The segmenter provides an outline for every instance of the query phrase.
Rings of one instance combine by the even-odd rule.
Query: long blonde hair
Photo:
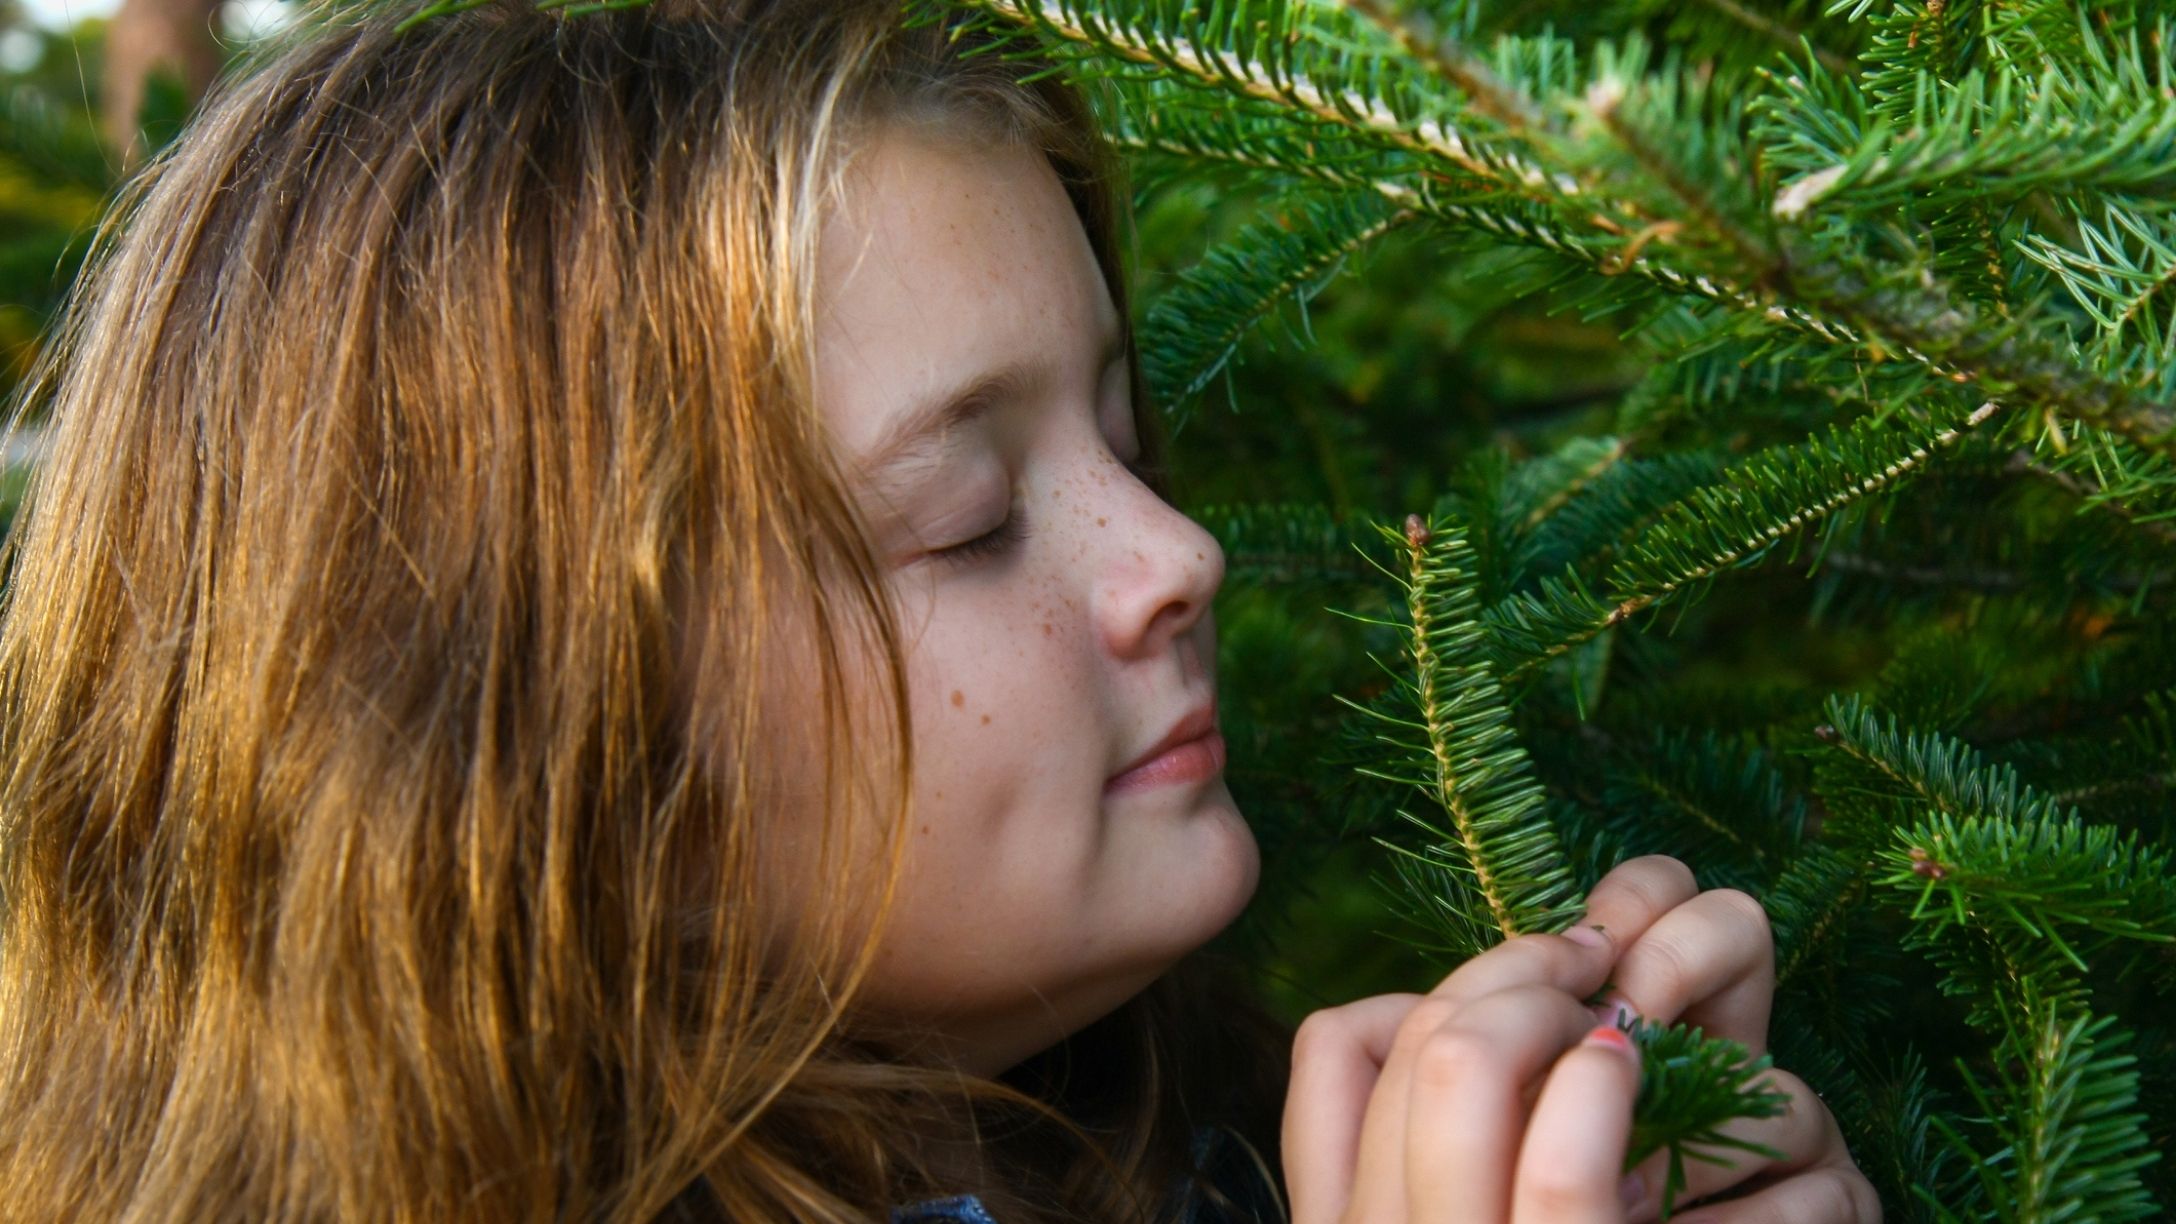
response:
[[[900,1197],[949,1190],[914,1135],[960,1099],[1004,1165],[1002,1185],[973,1187],[1007,1220],[1140,1217],[1182,1166],[1185,1134],[1275,1100],[1274,1030],[1209,1041],[1203,986],[1178,975],[1000,1084],[875,1059],[840,1026],[874,941],[844,913],[817,912],[782,956],[758,923],[760,811],[783,743],[823,761],[824,861],[836,895],[884,899],[897,875],[912,769],[900,646],[850,499],[808,406],[809,291],[815,228],[856,123],[910,109],[1041,145],[1067,184],[1124,313],[1111,180],[1078,96],[1007,58],[962,55],[941,27],[905,33],[886,3],[683,0],[569,19],[501,0],[399,33],[390,10],[331,11],[221,91],[123,197],[20,411],[49,414],[52,445],[13,537],[0,653],[0,1213],[23,1220],[867,1218]],[[823,700],[819,727],[786,728],[765,717],[764,680],[790,665]]]

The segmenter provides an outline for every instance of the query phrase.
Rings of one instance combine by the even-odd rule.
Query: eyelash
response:
[[[937,550],[933,554],[953,563],[965,564],[1002,554],[1025,538],[1026,525],[1017,509],[1009,507],[1007,517],[997,527],[983,535],[956,545]],[[1161,471],[1141,462],[1124,465],[1138,480],[1152,484]]]
[[[1025,536],[1025,525],[1018,511],[1009,508],[1006,519],[995,529],[977,538],[936,551],[936,555],[949,561],[963,564],[997,555],[1009,549]]]

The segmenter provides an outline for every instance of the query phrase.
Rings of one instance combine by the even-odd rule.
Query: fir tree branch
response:
[[[2107,510],[2164,545],[2176,545],[2176,471],[2158,455],[2142,455],[2114,438],[2104,438],[2108,445],[2100,449],[2082,445],[2073,451],[2074,459],[2064,466],[2048,466],[2023,447],[2013,452],[2004,470],[2028,474],[2064,489],[2088,506]],[[2089,477],[2079,468],[2091,463],[2095,474]],[[2154,501],[2170,503],[2166,509],[2156,509]],[[2117,480],[2112,483],[2105,478],[2111,468]]]
[[[2095,1018],[2081,1009],[2066,1011],[2057,1001],[2043,998],[2030,976],[2017,980],[2013,993],[2017,1020],[1995,1058],[1992,1086],[1959,1061],[1966,1087],[2001,1143],[1991,1155],[1981,1156],[1940,1116],[1933,1123],[1950,1142],[1974,1157],[1987,1207],[1981,1218],[2026,1221],[2080,1219],[2124,1221],[2150,1218],[2159,1211],[2136,1174],[2159,1156],[2147,1149],[2143,1115],[2136,1110],[2138,1082],[2136,1059],[2122,1052],[2132,1039],[2109,1015]]]
[[[1205,89],[1186,81],[1116,77],[1109,82],[1111,104],[1105,134],[1120,149],[1150,153],[1190,163],[1229,166],[1253,175],[1291,181],[1318,182],[1339,190],[1374,190],[1405,206],[1415,205],[1432,179],[1422,178],[1419,168],[1427,164],[1401,151],[1383,149],[1378,142],[1351,139],[1343,128],[1312,121],[1293,123],[1290,110]],[[1485,194],[1499,190],[1491,181],[1451,172],[1440,179],[1452,191]]]
[[[1918,894],[1910,918],[1931,918],[1930,932],[1937,935],[1952,922],[1985,928],[1998,918],[2049,945],[2080,971],[2086,962],[2060,932],[2066,926],[2113,938],[2176,943],[2176,883],[2170,879],[2169,856],[2105,826],[2089,826],[2018,780],[2013,768],[1986,766],[1972,749],[1938,734],[1901,732],[1854,698],[1831,698],[1820,736],[1931,813],[1894,831],[1882,856],[1892,870],[1878,881]],[[1928,901],[1938,890],[1947,897],[1946,909],[1929,909]]]
[[[2052,792],[2050,797],[2055,803],[2070,806],[2118,794],[2140,791],[2164,791],[2176,788],[2176,769],[2150,773]]]
[[[1748,7],[1736,0],[1700,0],[1706,6],[1742,27],[1765,38],[1784,51],[1795,51],[1809,47],[1820,64],[1831,72],[1844,73],[1852,70],[1851,61],[1829,49],[1813,45],[1805,33]]]
[[[1765,752],[1758,747],[1709,730],[1695,735],[1665,730],[1639,736],[1635,742],[1608,754],[1600,811],[1631,852],[1669,853],[1699,864],[1711,887],[1727,874],[1731,883],[1755,891],[1765,890],[1782,865],[1796,855],[1804,823],[1804,804],[1788,792]]]
[[[1919,89],[1916,74],[1905,77],[1918,94],[1914,112],[1894,120],[1878,120],[1848,148],[1808,143],[1806,160],[1825,163],[1785,182],[1773,205],[1778,218],[1795,219],[1817,207],[1884,208],[1920,201],[1979,199],[2001,203],[2037,190],[2158,194],[2176,181],[2176,105],[2144,84],[2137,95],[2104,83],[2106,97],[2080,98],[2060,73],[2029,81],[2006,73],[1992,79],[1974,71],[1946,89]]]
[[[1530,531],[1586,490],[1606,472],[1615,467],[1629,452],[1631,441],[1623,436],[1608,439],[1591,461],[1574,473],[1548,496],[1529,510],[1520,521],[1520,528]]]
[[[1626,239],[1622,226],[1592,212],[1586,220],[1618,236],[1617,245],[1604,246],[1540,214],[1522,216],[1507,210],[1510,200],[1489,204],[1439,202],[1428,179],[1414,186],[1378,176],[1365,185],[1434,219],[1564,255],[1607,277],[1629,272],[1662,288],[1729,304],[1767,322],[1835,342],[1882,351],[1863,329],[1846,324],[1820,304],[1773,301],[1712,274],[1688,270],[1643,255],[1640,249],[1650,241],[1667,241],[1668,223],[1651,225]],[[1631,151],[1662,181],[1670,185],[1708,228],[1724,237],[1756,270],[1755,281],[1782,278],[1786,264],[1767,242],[1734,219],[1734,211],[1709,198],[1698,177],[1681,171],[1657,144],[1616,115],[1624,88],[1605,76],[1604,85],[1590,92],[1590,103]],[[1307,159],[1234,153],[1228,147],[1218,160],[1284,166],[1287,173],[1332,178],[1335,170],[1305,169]],[[1951,379],[2001,375],[2004,371],[1975,371],[1941,360],[1906,341],[1896,347]],[[1862,302],[1844,301],[1868,317],[1891,343],[1909,330],[1905,322],[1867,311]],[[1304,113],[1326,124],[1340,124],[1337,108],[1314,107]],[[1246,96],[1261,101],[1291,101],[1275,90],[1258,88]],[[1577,188],[1576,176],[1566,173],[1548,179],[1560,192]],[[2078,414],[2092,420],[2098,414],[2098,399],[2087,395]],[[1199,142],[1174,141],[1165,146],[1176,152],[1198,152]],[[1215,86],[1220,78],[1196,76],[1197,83]],[[1615,210],[1636,217],[1640,210],[1625,204]],[[1502,185],[1505,179],[1482,172],[1479,178]],[[1820,278],[1820,284],[1837,283],[1840,273]]]
[[[1832,317],[1855,324],[1897,346],[1938,373],[1972,383],[1991,396],[2006,396],[2114,431],[2147,449],[2176,455],[2176,419],[2167,406],[2143,401],[2137,391],[2084,371],[2045,341],[2022,331],[2022,316],[1990,323],[1966,305],[1932,290],[1874,287],[1838,264],[1811,261],[1792,265],[1791,280],[1798,297]]]
[[[1499,79],[1488,67],[1469,54],[1459,43],[1440,34],[1426,13],[1402,5],[1398,12],[1381,0],[1344,0],[1345,5],[1379,28],[1408,55],[1430,67],[1471,101],[1475,108],[1514,133],[1527,133],[1545,125],[1539,105]]]
[[[1576,181],[1553,179],[1516,152],[1495,147],[1475,132],[1459,130],[1452,109],[1415,101],[1433,97],[1428,91],[1402,89],[1381,58],[1361,51],[1328,50],[1307,23],[1335,11],[1278,3],[1226,5],[1206,20],[1194,12],[1137,0],[1092,4],[1077,0],[916,0],[923,16],[962,5],[979,9],[999,20],[1032,28],[1097,60],[1148,67],[1245,98],[1283,104],[1317,121],[1370,135],[1392,147],[1452,164],[1479,178],[1545,195],[1577,191]]]
[[[2126,338],[2133,338],[2164,365],[2176,356],[2176,326],[2170,326],[2169,288],[2176,283],[2176,233],[2165,224],[2110,201],[2103,205],[2103,224],[2077,221],[2077,249],[2031,234],[2020,243],[2021,254],[2051,271],[2100,331],[2094,346],[2109,351]]]
[[[2138,846],[2135,833],[2124,835],[2109,826],[2086,826],[2071,816],[2054,819],[2009,819],[1998,816],[1955,817],[1944,811],[1895,832],[1897,847],[1884,854],[1892,872],[1876,882],[1918,891],[1911,919],[1928,919],[1937,933],[1950,922],[1987,924],[1997,915],[2033,938],[2046,940],[2081,972],[2087,969],[2084,957],[2061,934],[2066,925],[2112,937],[2176,944],[2176,894],[2165,884],[2169,856]],[[1946,894],[1945,906],[1929,906],[1938,891]]]
[[[1273,504],[1215,505],[1190,509],[1188,514],[1214,534],[1227,555],[1227,574],[1248,573],[1259,583],[1362,580],[1372,576],[1364,558],[1350,542],[1347,526],[1329,509],[1320,505],[1279,503]]]
[[[1158,298],[1148,313],[1143,369],[1178,426],[1184,423],[1183,408],[1227,366],[1245,335],[1291,300],[1301,307],[1349,257],[1386,234],[1413,222],[1419,214],[1363,196],[1297,204],[1293,220],[1274,218],[1247,225],[1232,241],[1212,251]]]
[[[1716,194],[1727,178],[1693,173],[1655,137],[1620,113],[1631,86],[1605,72],[1588,91],[1588,107],[1643,169],[1674,196],[1686,211],[1681,220],[1722,241],[1751,276],[1742,282],[1762,286],[1785,301],[1769,307],[1747,289],[1709,277],[1698,277],[1702,291],[1769,319],[1872,350],[1878,360],[1888,344],[1946,377],[1975,383],[1989,397],[2022,396],[2077,418],[2113,430],[2148,448],[2176,455],[2176,416],[2164,405],[2143,401],[2136,390],[2080,369],[2068,355],[2025,331],[2019,318],[1991,326],[1967,303],[1935,287],[1880,286],[1836,257],[1771,241],[1737,206]]]
[[[1537,593],[1513,597],[1490,609],[1490,624],[1502,648],[1507,684],[1581,643],[1695,584],[1757,557],[1792,532],[1853,503],[1895,486],[1993,416],[2000,407],[1990,400],[1953,425],[1932,433],[1881,433],[1878,426],[1863,425],[1799,448],[1786,448],[1733,470],[1725,483],[1700,490],[1674,507],[1630,549],[1611,574],[1611,596],[1605,601],[1587,592],[1568,571],[1566,580],[1545,580]]]
[[[1348,703],[1390,731],[1378,738],[1393,749],[1394,765],[1361,772],[1424,790],[1443,821],[1407,818],[1429,832],[1433,841],[1417,851],[1391,846],[1422,869],[1407,880],[1453,887],[1458,895],[1418,897],[1421,905],[1447,919],[1443,926],[1452,948],[1470,955],[1523,932],[1560,930],[1581,911],[1564,854],[1542,810],[1543,793],[1510,725],[1510,717],[1480,647],[1483,631],[1473,584],[1472,554],[1461,531],[1431,526],[1415,514],[1402,532],[1379,528],[1401,551],[1411,675],[1399,679],[1392,704],[1398,713]]]
[[[1811,963],[1823,962],[1830,954],[1829,942],[1843,929],[1867,890],[1870,873],[1827,846],[1811,846],[1799,854],[1762,899],[1770,915],[1777,957],[1776,978],[1779,993]]]
[[[1764,234],[1753,232],[1733,214],[1739,211],[1717,197],[1725,181],[1689,172],[1677,156],[1666,153],[1660,143],[1622,111],[1630,88],[1621,77],[1603,75],[1587,90],[1586,107],[1625,151],[1686,208],[1692,222],[1723,241],[1744,267],[1752,271],[1751,282],[1762,285],[1775,279],[1782,271],[1780,253]]]
[[[1754,1058],[1737,1042],[1706,1036],[1700,1028],[1665,1027],[1635,1019],[1630,1030],[1642,1057],[1642,1080],[1624,1167],[1628,1172],[1657,1150],[1670,1149],[1661,1201],[1665,1219],[1675,1208],[1676,1199],[1687,1184],[1683,1163],[1687,1157],[1718,1166],[1730,1162],[1712,1153],[1734,1148],[1772,1161],[1786,1158],[1768,1145],[1735,1137],[1722,1129],[1730,1121],[1780,1116],[1788,1107],[1789,1097],[1758,1076],[1772,1065],[1768,1055]]]
[[[1887,581],[1948,588],[1968,589],[1991,593],[2009,593],[2024,590],[2040,579],[2019,571],[1958,566],[1938,567],[1901,563],[1850,552],[1831,551],[1823,555],[1819,564],[1823,570],[1870,575]],[[2111,590],[2158,589],[2167,586],[2176,573],[2158,571],[2140,575],[2112,575],[2096,579],[2099,586]]]

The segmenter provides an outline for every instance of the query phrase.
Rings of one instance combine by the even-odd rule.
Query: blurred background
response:
[[[277,0],[0,0],[0,399],[19,383],[39,335],[72,278],[104,202],[128,170],[173,136],[196,99],[226,62],[256,39],[285,25],[291,10]]]
[[[0,401],[10,403],[44,331],[75,275],[106,202],[126,174],[177,132],[193,103],[228,60],[254,40],[283,26],[290,10],[275,0],[0,0]],[[0,481],[0,505],[11,518],[24,466],[40,452],[35,428],[8,439]]]

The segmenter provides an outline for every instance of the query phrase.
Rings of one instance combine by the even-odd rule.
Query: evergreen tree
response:
[[[1155,201],[1187,198],[1224,235],[1184,273],[1150,281],[1142,358],[1175,428],[1321,454],[1319,503],[1209,468],[1216,447],[1178,446],[1229,504],[1194,507],[1226,543],[1233,587],[1221,609],[1236,791],[1263,833],[1271,883],[1308,884],[1309,849],[1357,834],[1387,846],[1408,942],[1443,968],[1514,933],[1562,928],[1586,888],[1622,857],[1662,851],[1764,901],[1779,950],[1773,1057],[1820,1088],[1896,1220],[2143,1220],[2176,1203],[2165,1150],[2176,1115],[2169,1065],[2176,934],[2169,791],[2176,774],[2176,640],[2166,610],[2176,530],[2176,76],[2167,20],[2146,4],[2019,0],[1551,4],[1448,0],[922,0],[923,19],[968,20],[1094,84],[1144,191],[1144,246],[1175,246]],[[1436,397],[1383,387],[1479,313],[1534,307],[1611,325],[1587,386],[1558,370],[1554,403],[1506,415],[1502,396],[1416,373]],[[1634,1149],[1721,1160],[1714,1125],[1773,1103],[1722,1043],[1642,1025],[1647,1073]],[[1346,413],[1247,385],[1238,361],[1279,363],[1319,329],[1334,275],[1389,245],[1339,306]],[[1280,591],[1341,602],[1353,619],[1331,632],[1256,597]],[[1325,662],[1345,640],[1383,662],[1371,685]],[[1339,730],[1340,752],[1294,753]]]

